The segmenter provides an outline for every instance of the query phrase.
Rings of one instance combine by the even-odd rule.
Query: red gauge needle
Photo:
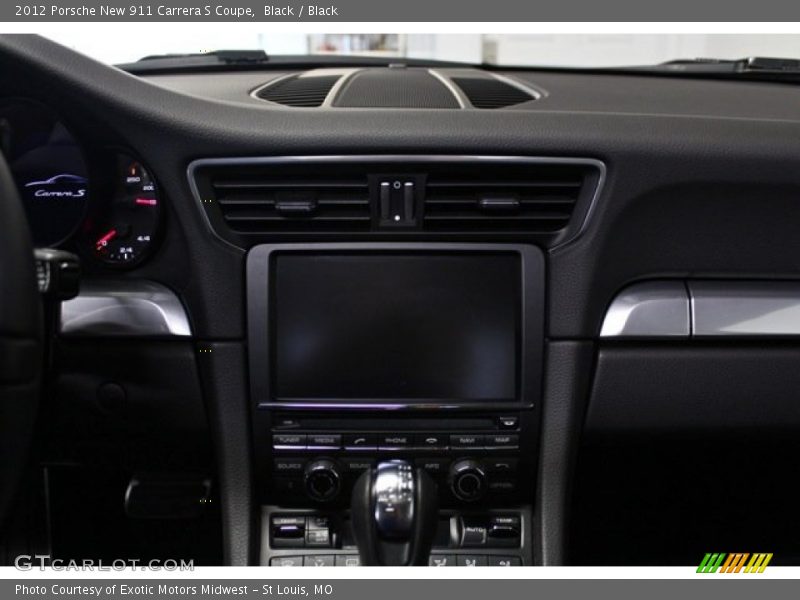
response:
[[[157,199],[143,198],[137,198],[136,197],[135,202],[137,205],[156,206],[157,204]]]
[[[117,229],[112,229],[96,241],[96,246],[98,251],[99,250],[106,246],[109,241],[116,237],[117,233]]]

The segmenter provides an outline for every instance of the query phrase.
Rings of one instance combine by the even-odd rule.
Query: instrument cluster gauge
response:
[[[50,108],[29,99],[0,99],[0,151],[5,155],[17,185],[30,227],[35,247],[55,247],[67,242],[78,229],[83,221],[89,204],[89,178],[87,164],[80,146],[67,127]]]
[[[137,160],[126,154],[117,154],[111,178],[105,177],[102,193],[106,197],[101,199],[94,217],[87,222],[87,233],[90,253],[102,263],[110,266],[126,268],[136,266],[151,253],[155,244],[161,220],[161,202],[155,181],[148,170]]]

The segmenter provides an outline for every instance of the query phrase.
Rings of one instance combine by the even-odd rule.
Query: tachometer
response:
[[[161,210],[160,201],[155,182],[145,167],[138,161],[127,155],[121,154],[117,156],[113,184],[109,192],[111,197],[103,206],[102,212],[94,219],[88,232],[90,249],[94,256],[106,264],[120,266],[132,266],[138,263],[149,254],[155,241],[159,225]]]

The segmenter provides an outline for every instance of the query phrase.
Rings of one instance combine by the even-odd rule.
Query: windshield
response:
[[[170,54],[193,54],[225,49],[246,50],[263,50],[269,55],[358,55],[524,66],[565,67],[618,67],[652,65],[669,61],[701,58],[738,59],[753,56],[800,58],[800,35],[712,34],[561,34],[544,35],[500,34],[380,34],[260,33],[231,28],[219,32],[183,33],[171,29],[169,35],[142,36],[140,30],[114,28],[88,36],[83,32],[49,33],[47,37],[109,64],[131,63],[147,56]]]

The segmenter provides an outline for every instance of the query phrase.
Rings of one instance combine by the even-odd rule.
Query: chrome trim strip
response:
[[[653,281],[635,284],[625,289],[616,296],[607,310],[600,334],[600,338],[689,337],[691,329],[689,299],[685,284],[681,281]]]
[[[460,109],[473,108],[467,97],[459,87],[447,76],[435,69],[428,69],[428,73],[441,82],[456,99]]]
[[[353,68],[341,75],[334,85],[330,89],[325,99],[319,108],[331,108],[336,97],[344,85],[357,73],[364,69],[358,68]]]
[[[529,94],[534,97],[530,101],[541,99],[547,94],[536,89],[530,85],[515,78],[497,73],[489,72],[489,75],[498,80]]]
[[[606,166],[602,161],[590,158],[539,157],[478,155],[432,155],[424,154],[378,155],[320,155],[265,157],[242,157],[199,159],[192,161],[187,168],[187,176],[190,189],[207,228],[213,236],[227,246],[242,251],[244,249],[222,238],[213,228],[203,207],[203,202],[196,184],[195,172],[198,168],[206,166],[244,165],[277,165],[290,163],[339,162],[373,162],[400,163],[412,161],[423,162],[462,162],[466,163],[497,162],[508,162],[547,165],[580,165],[592,167],[598,170],[597,180],[583,221],[571,236],[549,249],[550,253],[577,240],[585,231],[596,209],[606,178]]]
[[[688,286],[692,302],[693,336],[698,337],[741,336],[800,336],[800,282],[754,281],[689,281]]]
[[[65,336],[103,337],[188,337],[192,335],[187,314],[180,300],[174,292],[162,284],[144,280],[118,280],[114,281],[88,281],[81,283],[80,294],[76,297],[61,304],[60,333]]]
[[[635,284],[619,293],[608,308],[600,333],[600,338],[660,338],[783,337],[800,337],[800,282],[778,281],[729,281],[689,280],[685,281],[652,281]]]
[[[508,411],[523,410],[531,408],[533,404],[517,402],[471,402],[462,404],[444,403],[408,403],[394,402],[383,404],[374,402],[366,403],[320,402],[292,401],[279,401],[277,402],[260,402],[257,408],[270,410],[281,409],[289,409],[299,411],[359,410],[376,412],[414,410],[435,412],[440,410],[475,411],[495,410]]]

